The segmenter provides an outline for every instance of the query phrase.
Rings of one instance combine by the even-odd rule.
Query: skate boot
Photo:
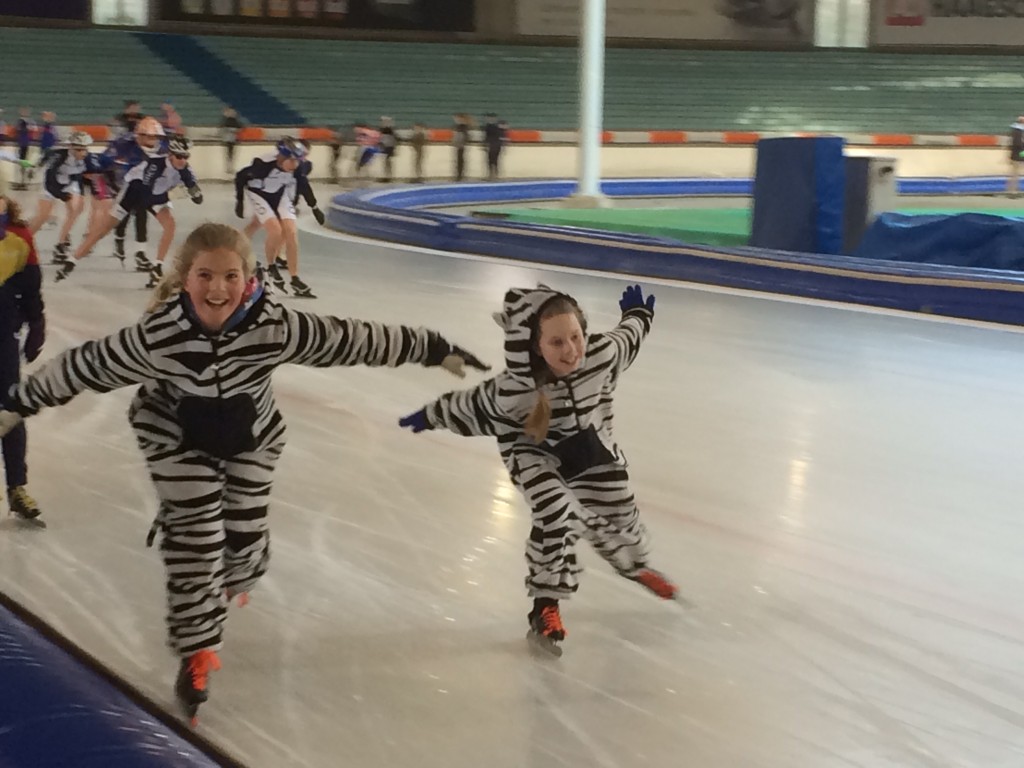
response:
[[[536,648],[557,657],[562,656],[562,648],[558,644],[564,640],[567,634],[560,617],[558,601],[546,598],[535,599],[533,610],[527,615],[530,627],[527,637]]]
[[[287,289],[286,284],[279,267],[276,261],[267,268],[266,273],[275,288],[283,293],[287,293]]]
[[[201,650],[182,660],[175,686],[175,693],[184,712],[189,719],[191,727],[195,728],[199,724],[197,716],[199,705],[207,701],[209,697],[208,690],[208,678],[211,672],[221,669],[221,664],[216,652],[209,650]]]
[[[55,246],[52,264],[58,265],[62,265],[66,263],[70,260],[70,241],[64,241]]]
[[[302,281],[296,274],[291,279],[291,287],[293,295],[298,298],[317,298],[309,286]]]
[[[163,277],[162,267],[162,263],[158,262],[152,266],[150,271],[149,280],[145,288],[154,288],[159,284]]]
[[[642,565],[630,578],[640,584],[661,599],[669,600],[676,599],[678,594],[678,587],[668,579],[665,575],[658,571]]]
[[[55,277],[55,282],[60,282],[68,278],[75,268],[76,266],[76,260],[70,259],[61,263],[60,268]]]
[[[288,268],[287,259],[280,256],[276,257],[274,264],[278,269],[278,270],[286,272]]]
[[[46,528],[46,523],[40,518],[41,512],[37,503],[27,492],[25,486],[18,486],[8,489],[8,495],[10,512],[19,520],[30,523],[38,527]]]
[[[262,264],[257,264],[255,273],[255,277],[262,287],[266,295],[273,295],[276,293],[276,289],[269,280],[265,269]]]
[[[126,256],[125,249],[124,238],[115,236],[114,243],[114,252],[112,256],[120,260],[122,269],[124,268]]]
[[[137,250],[134,255],[135,261],[135,272],[151,272],[153,264],[149,259],[145,251],[141,250]]]

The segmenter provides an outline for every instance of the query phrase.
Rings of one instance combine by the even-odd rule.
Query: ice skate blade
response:
[[[695,609],[697,605],[682,595],[678,590],[672,598],[667,599],[667,602],[671,602],[677,604],[680,608],[688,610]]]
[[[547,656],[559,658],[563,655],[563,648],[556,642],[539,634],[531,629],[526,635],[530,648]]]
[[[34,518],[26,518],[16,515],[11,515],[19,526],[40,529],[40,530],[48,528],[46,522],[38,516]]]

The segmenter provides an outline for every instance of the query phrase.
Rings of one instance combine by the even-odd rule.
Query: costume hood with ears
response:
[[[564,297],[576,305],[576,301],[571,296],[554,290],[543,284],[538,284],[537,288],[511,288],[505,294],[502,312],[495,313],[491,316],[505,332],[505,359],[508,372],[524,379],[534,380],[537,355],[532,348],[536,316],[546,302],[557,297]],[[583,329],[585,334],[586,327],[584,322]]]

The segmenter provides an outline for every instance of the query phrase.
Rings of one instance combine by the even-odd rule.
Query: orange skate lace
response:
[[[210,672],[221,670],[221,663],[215,651],[208,650],[200,650],[194,654],[189,658],[188,665],[189,671],[192,677],[193,688],[196,690],[206,690],[208,678]]]
[[[636,578],[640,583],[662,599],[671,599],[675,597],[678,588],[660,573],[652,569],[643,569],[637,573]]]
[[[542,608],[540,614],[543,627],[543,636],[549,636],[556,633],[560,633],[564,637],[567,633],[562,623],[558,607],[550,605]]]

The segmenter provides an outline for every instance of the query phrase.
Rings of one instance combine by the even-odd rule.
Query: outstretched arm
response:
[[[524,387],[516,377],[502,374],[485,381],[474,388],[447,393],[418,411],[399,420],[399,425],[410,429],[415,433],[431,429],[445,429],[463,436],[487,436],[512,435],[522,433],[526,415],[525,407],[535,402],[536,392],[534,387]]]
[[[104,392],[158,378],[160,374],[153,364],[143,334],[141,324],[125,328],[105,338],[86,342],[80,346],[67,350],[25,380],[12,392],[9,407],[22,416],[34,414],[42,408],[62,405],[84,391]]]
[[[482,371],[490,369],[472,354],[449,342],[437,332],[426,329],[399,325],[395,326],[349,318],[344,319],[283,309],[286,332],[281,362],[321,367],[359,365],[395,367],[407,363],[417,363],[427,366],[442,366],[461,378],[464,364]]]
[[[619,373],[627,369],[634,361],[646,336],[649,332],[653,323],[655,296],[649,295],[645,301],[639,285],[627,287],[620,301],[622,316],[618,325],[610,331],[596,335],[588,355],[595,354],[602,357],[607,356],[611,364]]]

